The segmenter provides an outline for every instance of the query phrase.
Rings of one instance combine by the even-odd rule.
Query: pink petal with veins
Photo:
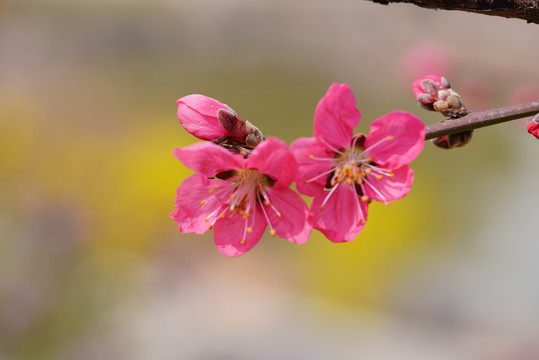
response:
[[[232,193],[232,188],[227,192],[222,193],[220,197],[212,196],[209,191],[216,186],[218,187],[223,185],[223,181],[217,180],[211,180],[199,173],[195,174],[185,179],[178,189],[175,201],[176,209],[169,215],[175,219],[181,232],[192,232],[198,234],[203,234],[208,230],[211,223],[218,218],[222,209],[225,209],[223,198],[225,198]]]
[[[266,190],[272,205],[264,206],[264,210],[268,216],[271,225],[276,231],[277,235],[297,244],[303,244],[308,240],[312,226],[307,220],[308,214],[308,209],[302,198],[295,192],[290,189],[275,189],[270,187]]]
[[[247,220],[249,225],[252,229],[252,233],[246,232],[246,221],[241,214],[235,213],[228,217],[218,220],[214,227],[214,240],[219,251],[226,256],[233,257],[241,255],[245,253],[258,243],[263,234],[267,224],[261,211],[257,208],[256,212],[251,215]],[[245,243],[242,244],[242,239],[245,239]]]
[[[225,148],[215,144],[207,142],[201,142],[182,148],[176,148],[173,153],[185,166],[195,171],[203,173],[208,177],[212,177],[220,172],[244,167],[245,161],[241,155],[232,153]]]
[[[298,173],[296,181],[297,190],[302,194],[312,196],[325,186],[333,164],[334,153],[327,149],[327,147],[314,138],[299,138],[292,143],[290,147],[298,163]],[[316,160],[310,159],[311,155],[316,158],[321,159],[329,159],[326,161]]]
[[[398,168],[393,171],[394,177],[384,176],[379,180],[373,176],[369,176],[366,183],[364,183],[363,188],[366,196],[374,200],[382,202],[389,202],[397,200],[405,196],[411,188],[414,177],[413,171],[409,166],[405,165],[399,168]]]
[[[284,141],[273,137],[268,137],[266,140],[258,144],[246,161],[246,167],[252,169],[256,169],[269,176],[276,181],[275,186],[288,188],[295,179],[297,172],[297,163],[294,156]]]
[[[334,242],[351,242],[360,233],[364,226],[364,222],[367,218],[368,204],[360,200],[352,186],[340,184],[334,192],[321,211],[320,207],[330,192],[321,190],[314,198],[310,210],[314,228],[320,231],[330,240]]]
[[[414,115],[403,111],[397,110],[389,113],[375,120],[371,125],[371,131],[365,141],[365,146],[368,154],[374,157],[374,161],[378,164],[393,169],[400,167],[411,162],[422,150],[424,145],[425,131],[425,127],[421,120]]]
[[[359,111],[355,108],[356,102],[354,95],[347,84],[332,84],[326,94],[319,102],[315,111],[314,126],[314,135],[317,139],[321,138],[336,150],[349,147],[351,139],[353,135],[353,128],[358,125],[361,116]]]

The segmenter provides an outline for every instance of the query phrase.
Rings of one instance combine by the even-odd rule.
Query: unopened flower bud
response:
[[[527,129],[529,133],[536,137],[538,140],[539,138],[539,113],[534,116],[528,121]]]
[[[183,97],[177,101],[178,107],[178,118],[180,122],[187,131],[198,138],[204,140],[211,141],[226,148],[230,151],[248,157],[254,148],[265,139],[263,135],[259,129],[248,121],[241,120],[236,113],[228,106],[212,98],[198,94],[194,94]]]
[[[466,108],[463,104],[458,94],[452,90],[450,85],[447,79],[443,77],[435,75],[427,75],[420,78],[413,83],[413,88],[414,94],[419,104],[427,110],[439,112],[446,116],[453,118],[458,118],[466,115],[468,112]]]
[[[464,145],[468,144],[472,137],[473,130],[469,130],[471,131],[466,131],[454,134],[441,136],[441,137],[433,139],[432,143],[438,147],[445,149],[450,149],[464,146]]]

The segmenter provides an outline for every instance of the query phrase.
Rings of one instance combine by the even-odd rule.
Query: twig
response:
[[[426,126],[426,135],[425,140],[436,138],[441,136],[448,135],[471,130],[517,119],[534,115],[539,113],[539,101],[536,101],[512,106],[495,109],[478,111],[473,111],[468,115],[461,118],[443,121],[432,125]]]
[[[438,10],[457,10],[510,18],[517,18],[525,20],[529,23],[539,24],[539,0],[488,0],[484,1],[472,0],[370,0],[374,2],[386,5],[390,3],[411,3],[421,7]]]

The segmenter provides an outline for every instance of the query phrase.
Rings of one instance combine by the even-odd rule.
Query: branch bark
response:
[[[530,116],[539,113],[539,101],[535,101],[518,105],[495,109],[478,111],[473,111],[469,114],[460,118],[443,121],[426,127],[426,135],[425,140],[436,138],[441,136],[454,134],[513,120]]]
[[[410,3],[425,8],[439,10],[457,10],[484,14],[509,18],[517,18],[525,20],[529,23],[539,24],[539,0],[369,0],[378,3],[386,5],[390,3]]]

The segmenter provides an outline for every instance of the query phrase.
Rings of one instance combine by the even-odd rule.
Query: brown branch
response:
[[[426,127],[426,133],[425,140],[436,138],[441,136],[454,134],[475,129],[513,120],[530,116],[539,113],[539,101],[536,101],[527,103],[495,109],[470,112],[467,116],[440,122]]]
[[[410,3],[425,8],[439,10],[457,10],[484,14],[509,18],[517,18],[525,20],[529,23],[539,24],[539,0],[369,0],[378,3],[386,5],[390,3]]]

